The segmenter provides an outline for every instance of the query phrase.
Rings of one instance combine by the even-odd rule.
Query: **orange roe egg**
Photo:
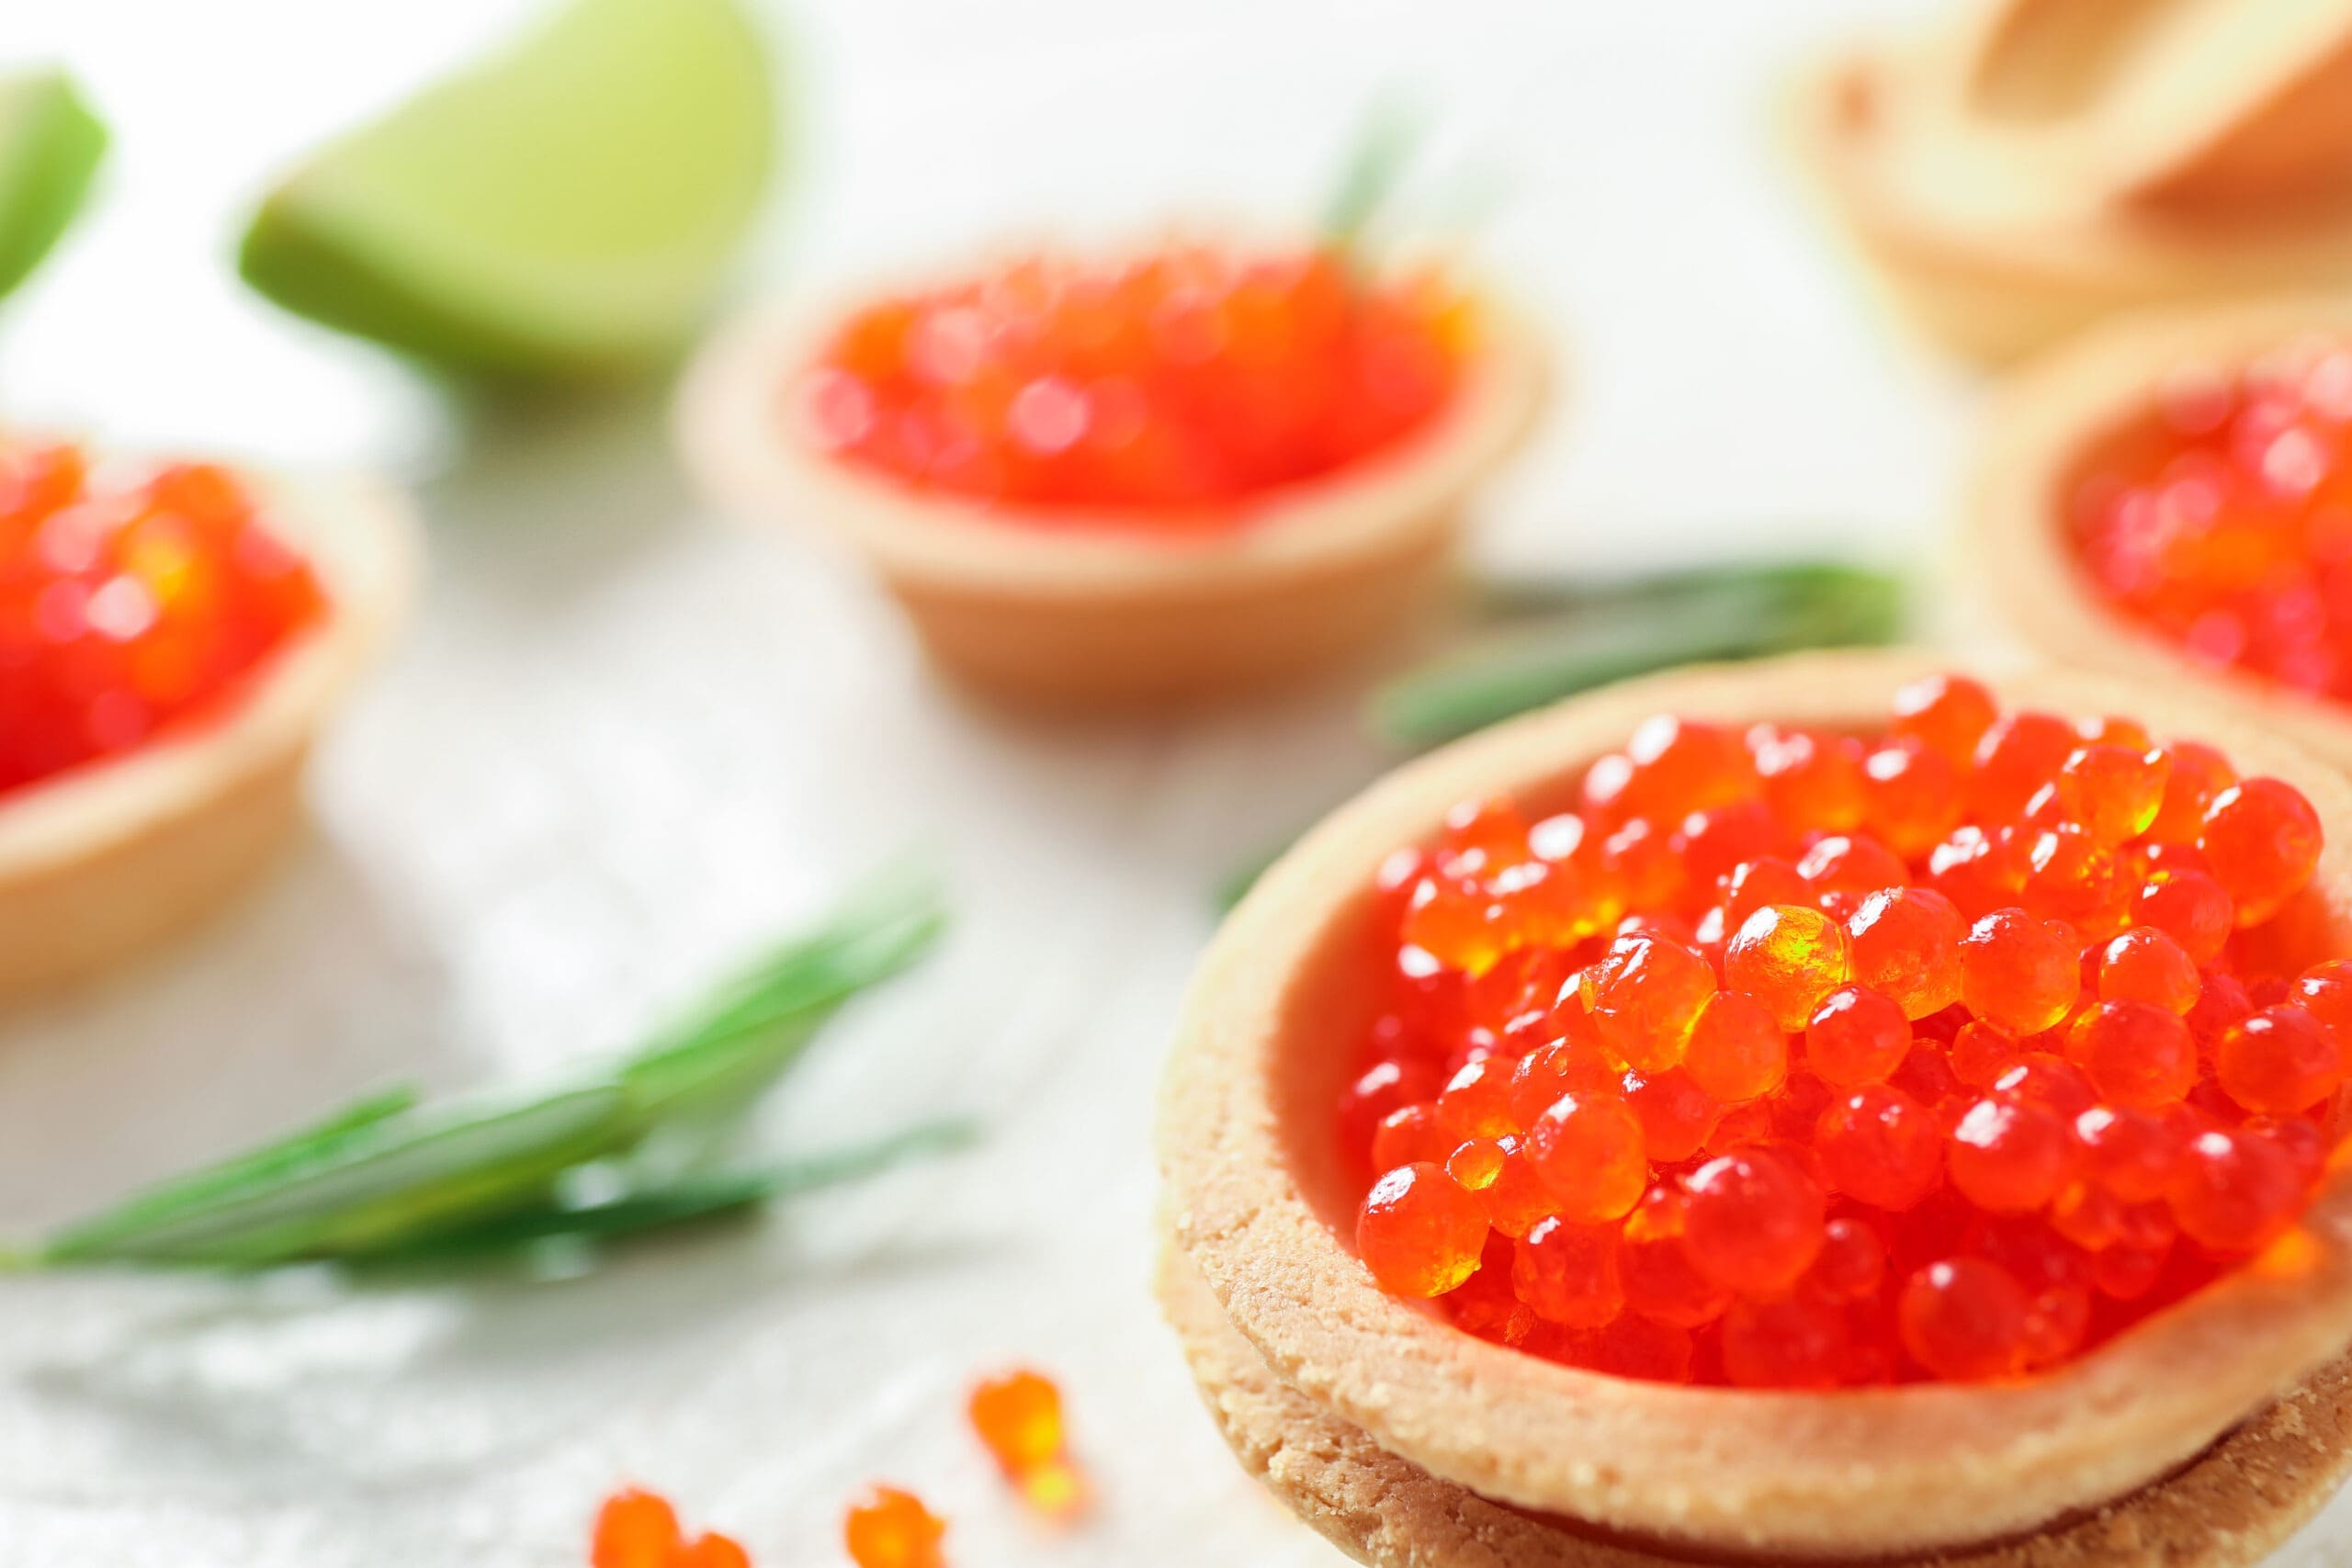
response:
[[[670,1568],[752,1568],[749,1554],[741,1545],[730,1538],[715,1532],[707,1532],[683,1547],[670,1558]]]
[[[1757,911],[1733,934],[1724,957],[1724,984],[1761,1001],[1781,1029],[1793,1032],[1804,1029],[1826,998],[1850,976],[1850,956],[1846,933],[1838,921],[1815,908],[1792,905],[1772,905]]]
[[[2220,1086],[2232,1099],[2250,1111],[2278,1114],[2300,1112],[2333,1092],[2345,1078],[2345,1062],[2336,1037],[2306,1010],[2288,1003],[2262,1009],[2226,1031],[2216,1052],[2215,1071]]]
[[[1823,1240],[1823,1196],[1808,1176],[1784,1156],[1763,1147],[1736,1151],[1709,1161],[1691,1176],[1685,1227],[1698,1269],[1728,1289],[1753,1293],[1778,1291],[1794,1283],[1813,1263]]]
[[[2292,1223],[2332,1159],[2352,1010],[2352,958],[2325,958],[2301,806],[2192,742],[2156,744],[2132,720],[1997,713],[1955,683],[1907,696],[1888,739],[1758,725],[1738,740],[1715,725],[1652,722],[1581,775],[1579,807],[1532,822],[1509,800],[1464,805],[1430,841],[1392,854],[1376,880],[1369,1030],[1339,1099],[1342,1153],[1363,1173],[1359,1248],[1377,1277],[1485,1339],[1609,1376],[1800,1389],[2010,1377],[2062,1363],[2234,1268]],[[1912,767],[1961,769],[1916,831],[1892,786]],[[1426,926],[1440,897],[1455,899],[1452,942]]]
[[[2106,999],[2083,1011],[2067,1029],[2066,1055],[2084,1069],[2105,1103],[2137,1109],[2158,1109],[2179,1102],[2195,1084],[2199,1066],[2197,1043],[2176,1011],[2144,1000]]]
[[[2213,874],[2235,902],[2237,921],[2241,928],[2267,918],[2308,880],[2320,853],[2321,831],[2317,817],[2301,793],[2279,780],[2256,777],[2226,787],[2209,804],[2198,846],[2211,865]]]
[[[1913,1275],[1903,1289],[1898,1310],[1902,1344],[1908,1354],[1936,1377],[1956,1382],[1982,1381],[2013,1375],[2024,1369],[2027,1355],[2030,1300],[2017,1280],[1996,1264],[1973,1257],[1935,1262]]]
[[[1929,1110],[1903,1090],[1882,1083],[1862,1088],[1834,1103],[1823,1115],[1815,1140],[1828,1183],[1836,1190],[1877,1208],[1897,1211],[1914,1208],[1932,1191],[1941,1176],[1943,1135]]]
[[[945,1568],[941,1544],[947,1526],[915,1495],[899,1488],[876,1484],[866,1489],[849,1507],[843,1522],[843,1543],[855,1568]]]
[[[1961,943],[1968,929],[1959,911],[1945,896],[1928,888],[1901,887],[1880,890],[1865,899],[1847,924],[1853,978],[1891,998],[1908,1019],[1921,1019],[1951,1006],[1961,998]]]
[[[2271,1238],[2290,1221],[2302,1197],[2302,1183],[2291,1159],[2273,1143],[2242,1131],[2212,1129],[2192,1137],[2182,1153],[2169,1189],[2170,1208],[2182,1234],[2205,1246],[2225,1251],[2248,1251]]]
[[[1948,1150],[1948,1167],[1954,1187],[1973,1204],[1989,1213],[2026,1212],[2041,1208],[2055,1197],[2067,1178],[2073,1156],[2065,1119],[2041,1105],[2003,1099],[1983,1099],[1969,1107],[1953,1130]]]
[[[2148,831],[2163,802],[2171,760],[2163,750],[2143,751],[2111,744],[2095,744],[2074,751],[2056,780],[2056,802],[2094,842],[2109,846],[2122,843]]]
[[[634,1488],[618,1492],[604,1503],[594,1525],[591,1555],[592,1568],[666,1568],[683,1542],[681,1525],[674,1509],[664,1497]]]
[[[1962,998],[1975,1016],[2018,1037],[2038,1033],[2061,1021],[2072,1007],[2080,990],[2079,941],[2062,921],[2037,919],[2019,908],[1995,911],[1977,921],[1961,943]]]
[[[273,535],[260,505],[233,474],[209,465],[169,466],[127,480],[93,469],[76,447],[0,443],[0,795],[220,718],[277,656],[329,614],[328,599],[310,568]]]
[[[1544,1320],[1572,1328],[1597,1328],[1614,1319],[1623,1307],[1623,1293],[1618,1272],[1616,1230],[1611,1226],[1572,1224],[1555,1216],[1544,1220],[1518,1243],[1512,1268],[1512,1283],[1519,1297]]]
[[[2220,955],[2234,925],[2234,907],[2222,885],[2209,874],[2200,871],[2164,869],[2144,884],[2135,898],[2134,919],[2168,935],[2197,964],[2210,964]]]
[[[1461,1284],[1477,1267],[1489,1227],[1483,1205],[1435,1164],[1413,1164],[1386,1172],[1373,1187],[1360,1209],[1356,1228],[1357,1251],[1385,1289],[1396,1294],[1421,1298],[1441,1295]]]
[[[1559,1213],[1579,1224],[1595,1224],[1621,1218],[1638,1201],[1646,1184],[1648,1172],[1645,1136],[1641,1122],[1621,1098],[1601,1094],[1565,1094],[1538,1118],[1528,1135],[1528,1147],[1540,1179],[1555,1198]]]
[[[1109,513],[1133,527],[1191,532],[1239,525],[1252,514],[1241,502],[1342,469],[1406,443],[1430,428],[1453,400],[1476,341],[1473,310],[1436,275],[1367,279],[1327,250],[1249,254],[1182,243],[1127,259],[1026,258],[992,274],[872,304],[842,323],[803,378],[797,403],[809,438],[841,461],[918,488],[1010,508],[1043,527]]]
[[[2158,928],[2140,927],[2114,938],[2099,953],[2098,970],[2098,995],[2105,1001],[2141,1001],[2176,1014],[2186,1014],[2195,1004],[2202,986],[2196,961],[2176,940]]]
[[[1620,938],[1600,962],[1583,972],[1581,997],[1604,1044],[1637,1071],[1661,1070],[1678,1065],[1686,1052],[1689,1035],[1704,1006],[1718,987],[1713,967],[1698,952],[1673,939],[1645,934]]]
[[[1697,1327],[1718,1317],[1732,1298],[1731,1292],[1699,1272],[1685,1244],[1687,1197],[1677,1188],[1660,1185],[1652,1187],[1622,1226],[1616,1260],[1627,1306],[1658,1322],[1688,1328]]]
[[[1788,1040],[1769,1008],[1745,991],[1719,991],[1705,1004],[1689,1039],[1682,1068],[1701,1091],[1724,1105],[1752,1100],[1778,1089],[1787,1076]]]
[[[1828,993],[1809,1021],[1805,1032],[1805,1064],[1818,1077],[1833,1087],[1849,1089],[1883,1080],[1900,1065],[1911,1047],[1912,1032],[1901,1009],[1884,996],[1863,986],[1848,985]]]
[[[1999,715],[1993,694],[1980,682],[1960,676],[1938,675],[1906,684],[1894,694],[1889,728],[1894,735],[1917,741],[1957,767],[1971,766],[1981,739]]]
[[[1959,770],[1940,753],[1918,742],[1896,740],[1870,750],[1863,763],[1864,821],[1870,831],[1896,854],[1907,858],[1924,854],[1956,826],[1964,808]]]
[[[1051,1518],[1068,1518],[1083,1508],[1087,1493],[1082,1478],[1069,1456],[1061,1393],[1052,1379],[1031,1370],[1017,1370],[977,1382],[967,1404],[971,1426],[1001,1469],[1030,1507]]]

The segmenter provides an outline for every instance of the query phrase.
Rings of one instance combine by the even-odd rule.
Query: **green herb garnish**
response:
[[[1614,592],[1549,585],[1500,589],[1500,604],[1524,615],[1548,600],[1553,615],[1522,620],[1405,675],[1373,694],[1367,722],[1377,738],[1407,749],[1420,750],[1593,687],[1686,663],[1751,659],[1807,649],[1886,642],[1898,633],[1902,611],[1900,585],[1888,574],[1833,563],[1714,569],[1640,580]]]
[[[1840,563],[1802,561],[1687,569],[1600,582],[1588,579],[1519,577],[1488,580],[1475,585],[1467,610],[1487,633],[1378,689],[1367,704],[1366,725],[1375,737],[1395,746],[1419,750],[1599,685],[1685,663],[1750,659],[1806,649],[1885,642],[1899,635],[1903,611],[1901,583],[1888,574]],[[1219,910],[1231,909],[1289,846],[1288,841],[1257,854],[1219,879],[1211,895]]]
[[[932,945],[944,924],[939,892],[930,879],[901,874],[878,880],[844,902],[817,929],[767,953],[633,1053],[532,1088],[489,1090],[428,1104],[403,1088],[375,1094],[268,1145],[164,1183],[52,1234],[25,1259],[35,1266],[107,1262],[257,1269],[305,1260],[354,1264],[486,1250],[553,1236],[612,1237],[698,1219],[870,1170],[894,1157],[941,1145],[954,1129],[925,1128],[865,1150],[758,1169],[681,1176],[638,1156],[656,1139],[706,1146],[797,1060],[819,1029],[854,994],[904,970]],[[583,1204],[569,1195],[591,1168],[608,1177],[600,1201]]]

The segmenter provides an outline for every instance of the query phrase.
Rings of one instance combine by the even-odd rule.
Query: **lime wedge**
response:
[[[35,269],[77,213],[106,147],[107,132],[63,72],[48,69],[0,77],[0,298],[7,295]]]
[[[613,374],[660,358],[691,333],[756,206],[772,162],[771,83],[762,39],[731,0],[576,0],[509,53],[440,85],[321,151],[267,195],[243,239],[239,269],[252,286],[288,310],[452,369],[535,380]]]

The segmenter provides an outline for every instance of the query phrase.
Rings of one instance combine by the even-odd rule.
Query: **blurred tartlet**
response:
[[[1530,426],[1543,398],[1545,361],[1531,334],[1491,299],[1420,294],[1429,278],[1371,276],[1315,248],[1263,252],[1179,245],[1104,264],[1035,258],[873,297],[849,310],[773,307],[724,330],[688,374],[677,422],[689,466],[722,505],[762,519],[821,525],[866,560],[900,601],[937,664],[978,691],[1047,706],[1102,708],[1224,694],[1329,666],[1410,626],[1443,576],[1468,498]],[[1401,404],[1379,409],[1399,351],[1413,362]]]
[[[2290,734],[2339,766],[2352,766],[2352,572],[2335,541],[2352,545],[2352,303],[2317,299],[2142,317],[2114,322],[2035,364],[2005,387],[1992,410],[1961,537],[1979,596],[2041,657],[2185,688]]]
[[[2088,1348],[2026,1375],[1837,1387],[1730,1387],[1613,1375],[1481,1335],[1384,1289],[1344,1238],[1361,1182],[1329,1121],[1377,1005],[1361,983],[1384,859],[1430,836],[1460,803],[1508,796],[1535,813],[1576,801],[1578,778],[1654,715],[1730,727],[1764,723],[1849,734],[1882,722],[1896,692],[1933,668],[1912,656],[1837,655],[1684,671],[1602,692],[1487,732],[1403,769],[1323,823],[1263,879],[1221,932],[1197,976],[1164,1089],[1159,1141],[1170,1261],[1161,1286],[1211,1397],[1235,1377],[1233,1351],[1185,1274],[1195,1270],[1227,1322],[1267,1369],[1227,1426],[1245,1452],[1341,1453],[1319,1476],[1302,1512],[1354,1551],[1387,1563],[1453,1561],[1428,1543],[1332,1514],[1328,1496],[1363,1466],[1427,1497],[1464,1562],[1510,1561],[1522,1514],[1560,1521],[1566,1539],[1530,1562],[1645,1562],[1589,1539],[1705,1560],[1826,1561],[1956,1554],[1961,1562],[2143,1562],[2120,1543],[2109,1555],[2006,1556],[1989,1544],[2030,1539],[2125,1542],[2131,1517],[2169,1539],[2184,1530],[2171,1504],[2117,1502],[2147,1487],[2192,1500],[2208,1539],[2182,1562],[2241,1563],[2308,1515],[2342,1472],[2343,1377],[2322,1372],[2352,1342],[2352,1174],[2331,1165],[2285,1240]],[[2093,725],[2130,719],[2223,747],[2245,773],[2282,779],[2307,796],[2328,838],[2294,921],[2307,957],[2352,950],[2352,784],[2297,748],[2157,689],[2052,673],[1998,685],[2003,703]],[[2257,1424],[2218,1454],[2302,1439],[2311,1451],[2275,1461],[2196,1462],[2196,1455],[2250,1420]],[[2265,1430],[2261,1414],[2284,1396],[2296,1413]],[[2064,1523],[2084,1514],[2113,1527],[2077,1532]]]
[[[2222,0],[1982,0],[1905,41],[1853,51],[1806,77],[1796,95],[1799,151],[1905,313],[1953,352],[1989,363],[2007,362],[2121,309],[2352,284],[2352,16],[2341,0],[2277,5]]]
[[[313,741],[405,610],[417,568],[417,536],[404,500],[373,481],[180,468],[163,471],[171,498],[94,472],[87,491],[22,540],[12,570],[44,573],[16,604],[34,617],[8,639],[17,656],[74,660],[77,646],[105,649],[107,682],[158,681],[179,694],[167,707],[147,691],[83,685],[71,707],[55,706],[83,676],[9,673],[19,738],[36,725],[125,728],[103,735],[74,736],[40,769],[22,768],[0,794],[0,996],[22,993],[91,976],[189,926],[252,879],[300,821],[301,773]],[[174,620],[192,602],[200,619],[254,585],[256,570],[279,589],[270,620],[229,629]],[[216,535],[196,514],[215,510],[229,520]],[[206,673],[190,676],[187,660],[207,661]]]

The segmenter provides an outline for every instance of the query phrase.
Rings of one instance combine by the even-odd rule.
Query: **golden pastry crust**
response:
[[[327,618],[276,656],[257,684],[225,717],[107,762],[35,784],[0,800],[0,996],[14,995],[90,976],[185,928],[250,880],[300,820],[301,771],[315,736],[405,610],[417,570],[417,532],[404,499],[374,481],[250,475],[271,528],[308,558],[332,599]]]
[[[2233,370],[2272,351],[2314,341],[2352,342],[2352,304],[2335,297],[2125,319],[2108,325],[2036,364],[2004,387],[1993,404],[1966,505],[1964,557],[1976,594],[2038,655],[2056,662],[2186,688],[2290,735],[2338,766],[2352,767],[2352,708],[2233,668],[2193,661],[2177,645],[2109,605],[2087,582],[2062,535],[2062,522],[2076,470],[2106,434],[2145,414],[2164,378],[2181,369]]]
[[[2292,1243],[2068,1365],[2030,1380],[1998,1385],[1919,1385],[1816,1394],[1677,1387],[1602,1377],[1486,1343],[1381,1291],[1340,1237],[1353,1213],[1331,1144],[1330,1108],[1369,1013],[1351,979],[1375,865],[1396,846],[1425,838],[1457,801],[1503,792],[1542,807],[1572,788],[1577,771],[1656,712],[1717,720],[1881,724],[1896,686],[1945,662],[1910,654],[1806,655],[1757,665],[1692,670],[1614,687],[1487,731],[1401,769],[1327,819],[1268,873],[1223,928],[1196,976],[1163,1090],[1159,1143],[1170,1233],[1275,1374],[1385,1448],[1445,1480],[1511,1505],[1713,1550],[1828,1558],[1881,1555],[2018,1534],[2132,1491],[2177,1467],[2352,1342],[2352,1174],[2339,1169],[2324,1187]],[[2045,673],[1994,683],[2005,702],[2087,717],[2115,712],[2219,745],[2248,771],[2285,777],[2307,794],[2330,832],[2316,880],[2329,946],[2352,949],[2352,784],[2295,747],[2154,688]]]
[[[686,376],[677,405],[676,435],[690,469],[718,503],[752,518],[820,525],[874,567],[907,610],[927,649],[944,669],[991,695],[1058,707],[1143,705],[1231,693],[1333,664],[1412,624],[1441,584],[1459,535],[1464,502],[1531,428],[1544,399],[1548,374],[1536,334],[1497,307],[1473,372],[1435,426],[1399,447],[1260,504],[1263,513],[1247,526],[1182,542],[1140,536],[1111,520],[1058,522],[1051,529],[1012,525],[980,504],[920,491],[836,462],[800,441],[786,414],[785,393],[840,312],[787,306],[754,312],[716,336]]]
[[[1230,1324],[1204,1280],[1172,1247],[1165,1247],[1159,1269],[1157,1292],[1212,1417],[1245,1468],[1306,1522],[1360,1562],[1387,1568],[1691,1568],[1688,1556],[1663,1556],[1628,1541],[1607,1540],[1495,1504],[1399,1459],[1277,1378]],[[2172,1476],[2112,1505],[2030,1537],[1954,1553],[1883,1560],[1883,1568],[2248,1568],[2274,1550],[2316,1512],[2352,1470],[2352,1358],[2339,1358]]]
[[[1965,88],[1940,55],[1956,46],[1939,39],[1907,50],[1861,50],[1837,58],[1801,77],[1792,94],[1790,121],[1794,147],[1840,222],[1853,234],[1903,312],[1951,351],[1989,365],[2007,364],[2117,312],[2184,302],[2321,290],[2352,284],[2352,197],[2306,200],[2267,212],[2217,211],[2210,202],[2176,207],[2106,199],[2109,192],[2085,186],[2086,172],[2039,136],[2027,145],[1967,116],[1960,101]]]

